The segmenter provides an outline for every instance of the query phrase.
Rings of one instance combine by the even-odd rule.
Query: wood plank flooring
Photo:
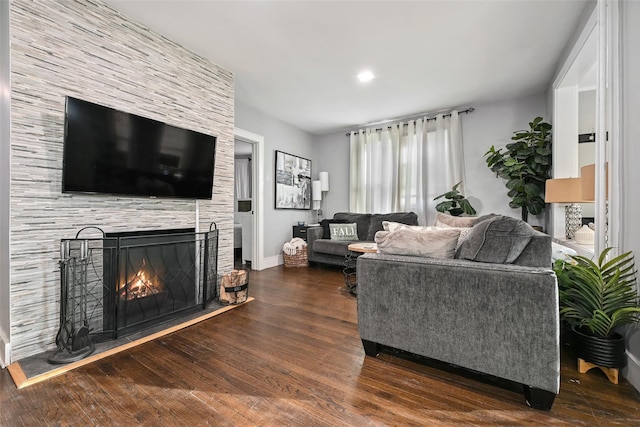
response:
[[[445,426],[456,425],[479,426],[640,426],[640,395],[622,377],[619,385],[611,384],[598,369],[579,375],[576,360],[567,348],[563,353],[561,389],[550,413],[528,408],[520,391],[507,384],[460,374],[450,368],[404,354],[383,354],[377,358],[365,357],[357,332],[356,299],[344,291],[341,270],[331,268],[276,268],[250,274],[250,293],[257,300],[211,319],[24,389],[17,390],[6,369],[0,372],[0,426],[131,426],[202,426]]]

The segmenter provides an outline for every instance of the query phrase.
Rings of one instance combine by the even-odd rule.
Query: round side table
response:
[[[357,295],[357,280],[356,276],[357,258],[363,253],[377,253],[377,247],[376,243],[370,242],[360,242],[358,243],[353,243],[348,245],[348,251],[345,256],[343,271],[346,289],[353,295]]]

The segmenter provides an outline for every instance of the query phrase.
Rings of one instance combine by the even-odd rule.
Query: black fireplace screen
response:
[[[103,234],[100,238],[80,238],[61,240],[61,278],[63,282],[61,299],[66,299],[65,319],[61,313],[61,332],[65,333],[64,321],[69,324],[66,329],[75,331],[79,328],[85,328],[92,341],[97,342],[117,338],[150,326],[206,308],[209,302],[217,298],[217,265],[218,229],[207,232],[196,232],[192,229],[178,229]]]

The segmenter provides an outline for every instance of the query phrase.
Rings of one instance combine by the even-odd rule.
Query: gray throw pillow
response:
[[[356,241],[358,240],[357,227],[356,223],[343,224],[337,223],[329,223],[330,233],[330,240],[341,240]]]
[[[499,215],[477,223],[472,229],[458,250],[456,258],[489,263],[498,263],[509,264],[515,261],[529,243],[535,232],[531,226],[522,220],[505,216]]]

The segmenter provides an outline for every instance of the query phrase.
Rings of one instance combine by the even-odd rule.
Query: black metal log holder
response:
[[[50,364],[64,364],[83,359],[95,351],[95,342],[107,341],[198,310],[204,310],[211,301],[219,299],[217,267],[218,241],[218,230],[215,223],[211,223],[208,232],[189,232],[173,234],[170,242],[155,242],[158,235],[162,236],[165,230],[152,231],[150,240],[139,236],[122,238],[109,236],[97,227],[86,227],[77,232],[75,239],[62,239],[60,246],[60,324],[55,340],[57,349],[47,358]],[[172,296],[170,291],[164,293],[179,301],[180,307],[169,313],[161,312],[155,301],[159,298],[143,298],[139,301],[127,299],[125,277],[132,264],[130,253],[137,253],[147,257],[147,251],[159,251],[163,253],[174,251],[178,245],[189,245],[192,258],[190,282],[192,287],[188,303],[177,294]],[[143,306],[151,304],[152,308],[138,319],[131,315],[130,308],[136,306]],[[80,238],[80,234],[86,229],[96,229],[102,234],[100,238]],[[185,289],[177,288],[178,294]],[[178,273],[184,276],[184,269]]]

